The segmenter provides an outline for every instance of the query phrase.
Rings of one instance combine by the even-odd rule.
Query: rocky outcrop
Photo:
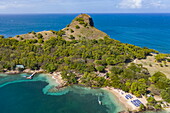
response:
[[[86,14],[81,14],[77,16],[67,27],[63,29],[68,37],[70,39],[74,38],[78,40],[79,39],[101,39],[105,37],[106,35],[107,37],[107,34],[95,28],[94,25],[93,19],[88,15]]]

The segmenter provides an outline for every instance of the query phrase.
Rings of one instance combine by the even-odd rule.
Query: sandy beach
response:
[[[131,103],[131,101],[137,99],[141,101],[145,106],[147,102],[145,98],[146,97],[138,98],[135,96],[129,93],[125,93],[125,92],[119,89],[112,88],[108,87],[104,88],[101,88],[110,92],[117,97],[120,102],[129,110],[134,111],[138,111],[139,109],[139,107],[137,107]],[[125,96],[126,95],[129,94],[133,96],[133,98],[131,99],[126,99]]]
[[[134,111],[138,111],[139,109],[139,107],[137,107],[131,103],[131,101],[137,99],[141,101],[145,106],[147,102],[147,101],[145,97],[139,98],[138,98],[130,93],[126,93],[123,91],[122,90],[109,87],[106,87],[101,89],[106,90],[110,92],[115,96],[116,96],[119,101],[125,106],[127,110]],[[54,72],[53,74],[49,74],[54,80],[55,78],[57,85],[58,83],[60,88],[60,86],[64,86],[65,83],[61,76],[61,72]],[[126,99],[125,96],[126,95],[129,94],[133,96],[133,98],[131,99]]]
[[[55,72],[52,74],[47,74],[50,75],[54,80],[55,78],[55,80],[58,85],[58,87],[61,87],[65,85],[65,83],[61,76],[61,72]]]
[[[115,96],[117,97],[118,101],[120,101],[126,108],[128,110],[135,111],[133,110],[137,111],[139,108],[134,106],[134,105],[123,96],[126,94],[122,95],[121,96],[121,92],[123,92],[123,91],[116,89],[108,87],[106,87],[101,89],[106,90],[110,92]],[[55,72],[52,74],[47,74],[50,75],[54,80],[55,78],[56,83],[59,84],[59,87],[64,85],[65,83],[61,76],[61,72]]]

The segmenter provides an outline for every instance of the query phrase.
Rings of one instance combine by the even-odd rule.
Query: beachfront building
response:
[[[17,65],[16,64],[15,69],[20,71],[24,70],[25,66],[24,68],[24,65]]]

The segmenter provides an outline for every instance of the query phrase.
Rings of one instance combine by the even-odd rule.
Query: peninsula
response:
[[[157,51],[145,47],[143,48],[133,45],[125,43],[121,43],[120,41],[112,39],[105,33],[95,28],[93,20],[89,15],[85,14],[79,14],[73,21],[60,31],[56,31],[52,30],[48,31],[36,32],[32,31],[27,34],[18,35],[14,37],[10,38],[5,38],[2,36],[0,36],[0,72],[5,73],[39,72],[44,73],[50,73],[54,79],[62,85],[60,87],[76,84],[82,85],[87,87],[96,88],[102,88],[110,91],[116,95],[121,102],[131,111],[160,110],[165,109],[169,109],[170,104],[170,88],[169,71],[167,71],[170,65],[170,59],[168,54],[161,54]],[[152,58],[147,65],[148,58]]]

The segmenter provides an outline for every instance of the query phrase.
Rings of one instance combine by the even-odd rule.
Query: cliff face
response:
[[[101,39],[108,35],[107,34],[95,28],[94,25],[93,19],[88,15],[86,14],[82,14],[78,15],[75,19],[73,19],[71,23],[61,30],[62,32],[61,34],[60,32],[60,36],[65,39],[68,40],[77,39],[75,40],[84,39]],[[13,38],[20,40],[29,39],[41,39],[46,40],[50,38],[51,37],[57,37],[59,34],[58,32],[52,31],[41,31],[43,32],[34,33],[36,32],[20,35],[19,35]]]

